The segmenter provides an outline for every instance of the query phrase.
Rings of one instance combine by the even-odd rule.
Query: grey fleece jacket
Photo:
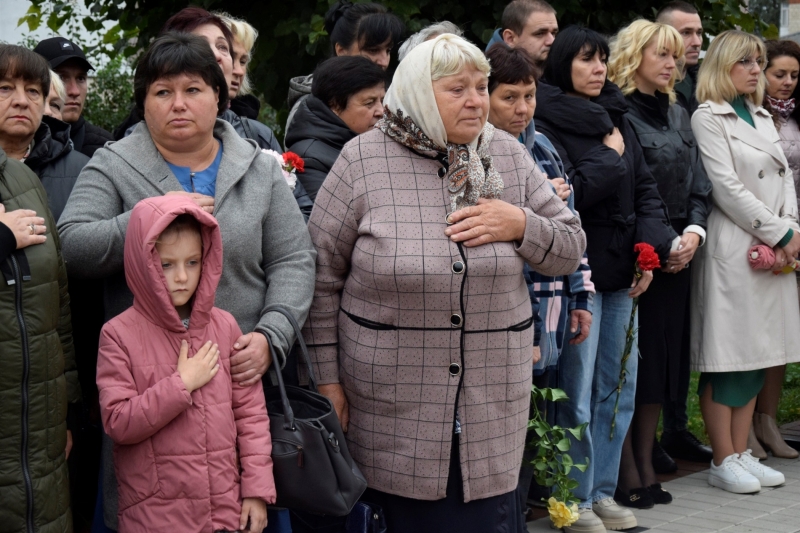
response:
[[[215,305],[232,313],[244,332],[258,331],[270,336],[277,353],[273,355],[282,366],[295,335],[288,321],[278,313],[262,313],[265,306],[280,304],[290,309],[300,324],[304,323],[312,300],[315,278],[315,253],[301,213],[275,159],[262,153],[253,140],[241,139],[228,122],[217,119],[213,135],[223,143],[223,154],[217,177],[214,215],[220,223],[224,250],[223,274],[218,288]],[[131,135],[98,151],[79,176],[58,224],[64,258],[70,275],[87,278],[105,278],[106,321],[132,305],[132,296],[126,285],[123,268],[124,239],[131,209],[139,200],[183,189],[154,145],[146,125],[142,121]]]

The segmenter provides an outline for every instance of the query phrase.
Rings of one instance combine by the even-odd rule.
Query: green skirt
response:
[[[742,407],[759,394],[763,386],[765,377],[765,369],[747,371],[731,372],[702,372],[699,379],[697,395],[701,397],[708,383],[712,385],[712,398],[714,402],[731,407]]]

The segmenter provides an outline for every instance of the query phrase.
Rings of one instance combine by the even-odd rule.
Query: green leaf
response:
[[[551,400],[556,402],[560,401],[564,401],[569,399],[567,394],[563,391],[563,390],[555,388],[557,389],[551,389]]]
[[[569,451],[571,444],[568,438],[563,438],[557,442],[556,446],[560,452],[565,452]]]

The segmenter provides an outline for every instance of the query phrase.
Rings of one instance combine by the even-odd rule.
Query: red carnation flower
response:
[[[294,152],[285,152],[283,155],[284,162],[289,165],[298,172],[304,172],[304,160]]]
[[[638,266],[641,271],[651,271],[660,267],[660,260],[654,249],[650,244],[644,243],[639,243],[634,246],[634,251],[638,253],[638,257],[637,262]]]

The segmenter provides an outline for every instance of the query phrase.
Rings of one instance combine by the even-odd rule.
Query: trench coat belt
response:
[[[636,215],[633,213],[625,217],[618,213],[613,215],[608,220],[588,220],[583,223],[587,226],[593,225],[599,227],[611,227],[615,228],[614,234],[609,245],[608,250],[616,256],[620,256],[625,243],[624,239],[628,228],[634,226],[636,222]]]

